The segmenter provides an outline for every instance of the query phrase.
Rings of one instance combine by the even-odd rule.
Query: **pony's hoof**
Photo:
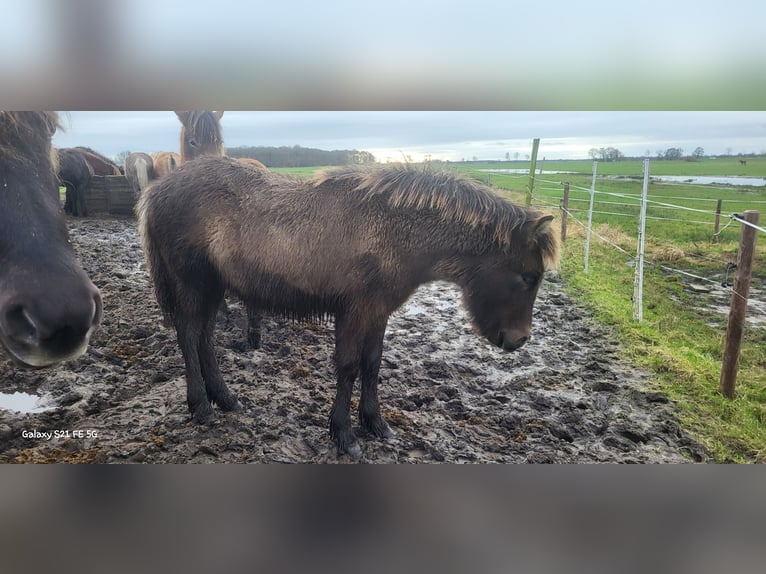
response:
[[[247,338],[248,343],[251,349],[256,350],[260,348],[261,344],[261,338],[260,333],[256,333],[250,332]]]
[[[231,396],[225,400],[223,400],[217,403],[219,407],[222,411],[229,412],[241,412],[245,409],[235,396]]]
[[[396,432],[391,429],[387,424],[379,437],[385,440],[394,440],[398,437],[397,436]]]
[[[201,406],[196,408],[192,410],[192,422],[195,424],[205,425],[210,423],[214,420],[215,416],[212,406],[208,403],[207,405]]]
[[[353,460],[357,460],[361,459],[363,453],[361,447],[358,442],[355,442],[349,445],[344,448],[345,454],[348,454]]]
[[[388,440],[395,439],[397,435],[389,426],[379,414],[378,416],[367,418],[360,416],[360,421],[363,428],[374,436],[381,439]]]

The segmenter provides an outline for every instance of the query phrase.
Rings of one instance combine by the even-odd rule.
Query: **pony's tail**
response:
[[[165,326],[169,327],[174,324],[174,285],[168,269],[160,252],[161,246],[154,236],[151,221],[152,210],[151,203],[151,187],[142,193],[136,206],[136,213],[138,221],[138,227],[141,244],[144,252],[148,272],[153,284],[156,298],[163,314]]]
[[[138,180],[139,186],[139,190],[143,191],[148,186],[149,180],[149,167],[146,162],[146,158],[140,157],[136,161],[135,168],[136,166],[136,175]]]

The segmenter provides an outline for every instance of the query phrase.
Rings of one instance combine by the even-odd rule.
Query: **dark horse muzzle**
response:
[[[67,273],[51,279],[50,283],[37,281],[20,281],[18,285],[24,285],[25,290],[3,289],[0,293],[0,343],[16,363],[26,367],[41,368],[63,361],[77,358],[85,352],[92,334],[100,322],[102,314],[102,304],[100,292],[85,274],[77,269],[69,269]]]

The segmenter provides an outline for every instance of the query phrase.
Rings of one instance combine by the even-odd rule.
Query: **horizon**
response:
[[[590,159],[588,150],[613,147],[629,158],[657,157],[657,152],[679,147],[689,156],[697,146],[703,148],[705,156],[742,155],[761,155],[766,153],[766,112],[657,112],[469,111],[364,111],[313,111],[235,111],[225,111],[221,121],[225,147],[299,147],[326,150],[357,150],[372,153],[377,162],[438,160],[452,162],[526,160],[531,153],[533,138],[541,138],[538,158],[561,161]],[[117,111],[74,111],[63,114],[65,129],[54,134],[55,147],[86,146],[112,158],[126,151],[169,151],[179,149],[180,124],[173,112]]]

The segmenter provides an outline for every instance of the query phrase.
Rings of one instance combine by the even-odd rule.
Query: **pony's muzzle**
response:
[[[37,368],[44,367],[63,361],[77,358],[85,352],[92,334],[99,324],[102,316],[102,302],[99,290],[88,280],[76,293],[63,294],[51,296],[42,299],[29,296],[21,296],[8,301],[0,307],[0,341],[14,360],[24,366]]]
[[[496,345],[506,351],[514,351],[520,348],[528,342],[529,338],[529,334],[522,334],[517,331],[511,330],[501,330],[497,339]]]

